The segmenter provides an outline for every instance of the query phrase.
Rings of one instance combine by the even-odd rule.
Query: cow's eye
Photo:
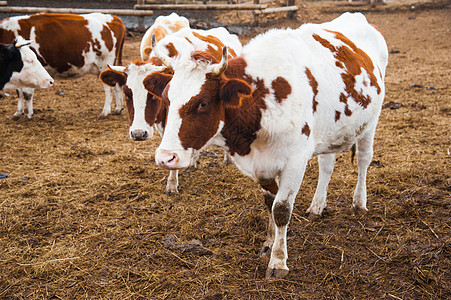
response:
[[[198,106],[198,110],[202,110],[206,108],[208,106],[208,102],[201,102]]]

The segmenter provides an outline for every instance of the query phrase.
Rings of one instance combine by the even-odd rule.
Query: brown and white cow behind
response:
[[[118,84],[123,87],[130,122],[129,125],[129,134],[130,138],[136,141],[141,141],[146,140],[152,137],[154,132],[154,126],[162,137],[163,135],[169,103],[162,100],[161,90],[150,93],[144,88],[143,83],[144,78],[149,74],[157,72],[164,76],[172,76],[172,70],[162,65],[161,61],[155,57],[152,51],[149,61],[136,61],[131,63],[126,67],[115,66],[102,72],[99,76],[103,83],[113,86]],[[237,36],[229,33],[225,28],[221,27],[208,30],[195,30],[188,28],[184,28],[161,39],[156,45],[166,56],[173,57],[180,55],[185,52],[189,53],[194,50],[205,51],[219,60],[222,55],[222,47],[226,44],[229,50],[230,58],[235,57],[240,54],[242,50],[242,46]],[[178,193],[178,171],[170,171],[165,192],[168,194],[173,194]],[[198,156],[198,152],[192,157],[190,165],[196,165]],[[225,162],[228,162],[228,156],[225,156]]]
[[[61,77],[77,77],[92,73],[97,75],[109,65],[121,63],[122,50],[126,32],[126,28],[119,18],[112,15],[97,13],[83,15],[63,14],[49,14],[44,13],[27,16],[18,16],[5,19],[0,22],[0,43],[10,43],[19,35],[31,41],[30,47],[35,51],[39,59],[51,75],[57,75]],[[18,89],[19,99],[17,112],[13,115],[13,119],[19,119],[24,113],[24,100],[27,101],[28,110],[27,117],[31,118],[33,112],[32,103],[34,90],[29,88]],[[112,91],[111,87],[104,85],[105,95],[105,103],[100,117],[104,117],[111,113]],[[120,114],[123,109],[123,98],[120,86],[114,87],[116,98],[116,105],[115,114]]]
[[[141,41],[140,46],[140,55],[142,61],[147,61],[150,57],[152,50],[152,36],[154,35],[157,42],[165,37],[170,35],[184,28],[189,28],[189,22],[187,18],[180,16],[175,13],[171,13],[170,15],[166,16],[161,16],[157,17],[152,25],[145,33]]]
[[[362,14],[346,13],[331,22],[320,24],[305,24],[297,29],[272,30],[255,38],[244,47],[242,56],[228,60],[226,48],[221,62],[204,52],[198,52],[172,59],[156,53],[163,60],[174,69],[172,78],[154,72],[144,79],[143,83],[150,93],[163,89],[163,100],[170,103],[164,135],[155,155],[156,162],[161,166],[172,170],[185,168],[189,165],[192,153],[212,144],[220,145],[231,154],[232,160],[241,171],[258,182],[265,191],[265,201],[270,211],[268,235],[262,249],[262,255],[271,255],[266,274],[266,278],[282,278],[288,275],[286,234],[296,196],[299,190],[307,164],[313,155],[318,155],[319,167],[319,178],[316,193],[307,212],[320,215],[326,205],[327,188],[334,165],[336,152],[349,150],[355,143],[357,150],[358,178],[352,206],[356,211],[367,211],[366,174],[372,157],[374,136],[385,93],[384,79],[388,58],[387,45],[381,33],[367,21]]]

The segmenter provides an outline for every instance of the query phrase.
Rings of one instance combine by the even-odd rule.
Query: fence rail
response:
[[[144,10],[122,9],[93,9],[71,8],[58,8],[36,7],[17,7],[7,6],[5,7],[0,7],[0,13],[64,13],[83,14],[95,12],[118,15],[129,16],[149,16],[153,15],[153,10]]]

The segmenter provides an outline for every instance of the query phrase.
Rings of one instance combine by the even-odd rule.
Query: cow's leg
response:
[[[228,152],[224,152],[224,157],[223,161],[224,165],[228,165],[232,163],[232,159],[229,153]]]
[[[263,190],[264,194],[265,205],[267,206],[269,214],[269,218],[267,230],[267,237],[261,249],[260,254],[261,257],[270,255],[271,251],[274,241],[275,229],[275,225],[274,220],[272,214],[272,206],[276,195],[278,190],[278,185],[275,179],[271,179],[273,180],[261,181],[260,180],[260,184]]]
[[[113,113],[115,115],[120,115],[123,109],[124,109],[123,98],[122,87],[118,84],[116,84],[114,88],[115,95],[116,101],[116,107]]]
[[[99,118],[104,118],[108,116],[111,112],[112,94],[112,89],[110,86],[103,84],[105,93],[105,101],[104,106],[102,112],[99,116]]]
[[[25,88],[21,91],[23,91],[23,95],[25,99],[27,107],[27,118],[30,120],[34,112],[33,111],[33,103],[34,89],[30,88]]]
[[[167,185],[165,191],[166,194],[171,195],[178,194],[178,188],[177,190],[178,184],[178,170],[171,170],[170,169],[169,174],[167,181]]]
[[[328,185],[334,168],[335,160],[335,154],[324,154],[318,156],[319,176],[316,191],[310,207],[305,211],[313,217],[321,215],[323,211],[326,206],[326,201]]]
[[[274,244],[271,252],[271,256],[266,273],[266,278],[283,278],[288,274],[289,270],[287,266],[287,239],[286,239],[288,224],[290,220],[294,202],[302,181],[308,159],[303,159],[295,162],[291,161],[287,167],[281,172],[279,189],[272,206],[272,213],[275,225]]]
[[[30,120],[33,114],[33,101],[34,89],[32,88],[20,88],[16,90],[18,97],[18,102],[17,111],[13,114],[12,119],[15,120],[19,120],[20,118],[24,113],[24,105],[26,101],[27,109],[27,118]]]
[[[20,118],[24,113],[24,98],[22,89],[18,88],[20,89],[16,89],[16,90],[18,97],[18,101],[17,110],[13,115],[11,119],[14,120],[19,120]]]
[[[373,143],[374,139],[375,129],[361,137],[357,140],[356,147],[357,151],[358,177],[356,188],[354,194],[352,208],[355,212],[366,212],[367,210],[366,205],[367,201],[366,180],[367,170],[371,162],[373,154]]]

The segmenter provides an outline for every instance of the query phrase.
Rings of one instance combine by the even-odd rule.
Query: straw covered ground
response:
[[[244,176],[232,165],[223,166],[221,149],[210,148],[203,154],[198,170],[180,173],[180,194],[172,196],[163,195],[167,173],[154,165],[154,151],[160,140],[159,136],[145,142],[132,142],[127,135],[128,122],[127,113],[98,120],[104,100],[103,89],[95,75],[73,80],[58,80],[55,88],[37,91],[35,98],[36,113],[31,121],[9,119],[15,111],[17,100],[15,94],[0,99],[0,223],[0,298],[59,299],[105,298],[110,299],[416,299],[450,299],[450,182],[451,46],[451,8],[379,10],[366,13],[368,20],[379,27],[386,37],[391,53],[386,79],[387,95],[376,135],[374,158],[368,173],[368,215],[355,217],[349,212],[358,169],[351,161],[349,152],[339,155],[329,189],[327,214],[312,222],[304,214],[314,194],[318,174],[316,157],[310,162],[297,199],[288,234],[289,274],[284,280],[267,281],[264,276],[268,259],[257,256],[266,234],[267,213],[259,186]],[[319,22],[331,20],[340,14],[335,10],[306,2],[295,26],[307,21]],[[138,58],[139,36],[127,39],[124,51],[125,62]],[[281,21],[270,26],[282,27],[287,24]]]

